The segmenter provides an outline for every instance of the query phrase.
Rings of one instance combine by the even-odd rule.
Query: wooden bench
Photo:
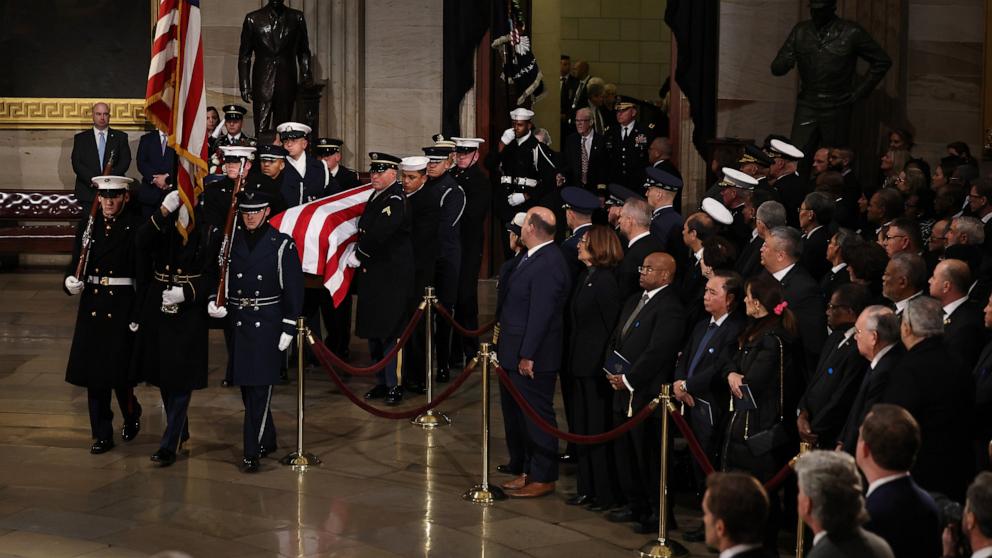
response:
[[[83,215],[83,211],[78,204],[74,192],[62,190],[40,190],[36,191],[0,191],[0,254],[72,254],[76,224]]]

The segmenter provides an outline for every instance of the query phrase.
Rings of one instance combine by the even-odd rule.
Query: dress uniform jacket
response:
[[[510,222],[516,213],[527,211],[552,191],[554,174],[547,171],[554,166],[540,147],[540,144],[531,132],[521,143],[516,140],[511,141],[498,155],[499,166],[501,177],[496,199],[499,208],[500,218],[505,222]],[[527,198],[524,202],[516,206],[510,206],[506,198],[512,193],[523,193]]]
[[[625,139],[621,139],[622,127],[618,125],[610,128],[606,133],[606,149],[613,163],[611,175],[611,180],[635,191],[643,193],[644,189],[645,169],[648,165],[648,149],[655,136],[653,129],[653,124],[646,129],[635,123],[629,134]]]
[[[360,180],[357,172],[340,164],[333,173],[329,173],[329,182],[327,188],[326,195],[331,195],[337,193],[356,187],[360,185]]]
[[[587,266],[578,259],[578,245],[592,224],[584,224],[577,227],[568,238],[563,241],[560,246],[562,252],[572,272],[573,281]]]
[[[239,225],[232,242],[227,291],[229,314],[229,326],[233,334],[233,378],[236,385],[266,386],[279,383],[282,355],[277,347],[282,333],[296,335],[296,318],[301,315],[303,303],[303,274],[299,255],[291,237],[266,224],[261,229],[250,233]],[[260,236],[252,249],[247,238],[248,234]]]
[[[683,225],[683,217],[671,206],[656,209],[653,211],[650,228],[652,234],[661,241],[663,250],[669,253],[674,254],[681,253],[678,248],[682,246],[681,236]]]
[[[135,320],[135,280],[137,269],[137,252],[134,245],[135,235],[141,223],[140,218],[124,210],[108,225],[101,212],[97,213],[92,231],[92,243],[86,268],[82,280],[86,283],[80,297],[75,329],[66,372],[66,381],[77,386],[96,388],[117,388],[135,385],[127,380],[134,335],[127,326]],[[74,273],[80,257],[81,240],[87,223],[84,219],[78,226],[73,256],[65,277]],[[130,279],[132,284],[109,284]]]
[[[303,153],[302,157],[306,157],[305,168],[305,176],[301,176],[288,159],[282,174],[282,197],[288,207],[293,207],[307,203],[326,196],[329,182],[329,172],[323,162],[316,158]]]
[[[201,212],[196,212],[196,223],[185,244],[175,225],[178,211],[165,217],[156,212],[137,232],[137,249],[152,260],[152,275],[143,278],[139,287],[139,328],[131,374],[144,374],[144,380],[165,389],[177,391],[205,388],[207,383],[208,331],[207,299],[217,285],[217,260],[223,232],[208,223]],[[177,313],[163,313],[161,295],[171,285],[183,288],[184,301],[179,304]]]
[[[414,256],[410,237],[411,229],[411,216],[408,203],[398,182],[380,192],[373,192],[358,223],[359,235],[356,252],[361,264],[356,275],[358,301],[357,305],[356,334],[364,338],[387,338],[399,335],[400,331],[405,324],[401,323],[414,297],[409,279],[414,274]]]
[[[452,169],[451,174],[459,183],[465,193],[466,205],[461,221],[460,233],[461,237],[461,257],[456,312],[462,324],[473,329],[478,327],[478,281],[482,260],[485,220],[492,202],[492,189],[489,179],[481,169],[479,165],[475,164],[465,169],[458,168]],[[476,348],[475,340],[466,340],[466,352],[474,352]]]
[[[440,197],[437,183],[427,181],[420,190],[407,195],[407,204],[411,214],[411,235],[414,263],[413,300],[424,294],[425,287],[434,285],[434,277],[438,254],[438,242],[440,203]]]
[[[428,178],[428,182],[435,182],[438,190],[440,209],[438,227],[439,259],[455,268],[456,273],[461,260],[461,238],[460,229],[461,221],[466,205],[466,196],[461,187],[453,177],[446,173],[436,179]],[[456,284],[451,287],[456,288]]]
[[[818,365],[799,403],[799,409],[808,411],[812,432],[818,436],[817,447],[828,449],[834,448],[861,385],[868,363],[858,351],[857,344],[852,335],[845,339],[846,330],[839,330],[832,333],[827,339],[823,347]]]

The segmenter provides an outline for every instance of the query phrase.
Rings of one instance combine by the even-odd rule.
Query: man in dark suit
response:
[[[646,202],[637,198],[629,198],[623,205],[618,223],[620,232],[624,238],[628,239],[624,257],[617,269],[617,275],[620,298],[624,301],[632,294],[640,289],[640,275],[638,269],[649,254],[662,251],[661,242],[649,231],[650,219],[650,208]]]
[[[778,201],[768,200],[754,207],[753,229],[748,232],[748,237],[742,240],[743,244],[736,264],[735,269],[745,280],[750,278],[762,271],[761,260],[761,250],[765,243],[770,230],[779,226],[785,226],[785,209]],[[753,197],[757,197],[757,191],[752,191]],[[747,206],[753,206],[750,201]],[[739,218],[735,215],[735,222]]]
[[[836,220],[840,226],[856,230],[858,226],[858,220],[859,211],[857,202],[862,194],[862,190],[852,166],[855,157],[854,150],[849,147],[832,147],[828,157],[829,170],[839,172],[843,178],[842,196],[837,202]]]
[[[638,192],[643,192],[644,176],[644,170],[647,165],[647,154],[648,146],[655,136],[652,123],[648,129],[641,128],[636,122],[637,108],[632,102],[617,102],[616,107],[617,126],[611,127],[607,135],[606,146],[613,164],[611,176],[612,182],[618,183]]]
[[[937,506],[933,498],[916,484],[909,473],[920,446],[920,434],[918,424],[905,409],[893,405],[879,404],[873,407],[862,424],[855,459],[869,484],[866,495],[866,508],[870,517],[864,528],[886,539],[896,556],[940,556],[942,527]]]
[[[606,140],[603,134],[596,133],[592,125],[592,115],[590,109],[582,108],[577,111],[575,118],[575,133],[566,136],[563,143],[561,176],[565,185],[580,186],[602,197],[607,195],[606,189],[609,178],[611,162],[606,147]]]
[[[564,306],[571,288],[570,272],[559,248],[554,244],[555,226],[554,214],[547,208],[535,207],[529,210],[521,230],[521,240],[526,248],[526,253],[506,281],[505,291],[498,317],[500,327],[497,349],[498,360],[509,375],[515,387],[544,421],[555,427],[556,422],[553,404],[556,380],[562,357]],[[529,454],[522,474],[504,486],[511,497],[528,498],[543,496],[554,491],[558,475],[558,445],[556,439],[543,431],[513,402],[509,407],[511,415],[504,418],[507,424],[522,425]],[[511,462],[520,458],[511,455]]]
[[[726,473],[716,472],[707,477],[707,487],[702,504],[706,546],[720,550],[720,558],[766,558],[770,555],[761,547],[769,511],[768,497],[763,487],[753,476],[743,473]]]
[[[833,201],[825,194],[821,192],[812,192],[806,196],[799,208],[798,217],[802,234],[802,254],[800,262],[816,281],[820,282],[825,274],[829,271],[830,265],[826,257],[826,251],[831,235],[829,228],[832,221]]]
[[[939,263],[929,281],[929,294],[941,302],[944,324],[944,343],[949,354],[958,360],[965,369],[970,370],[974,368],[986,339],[982,307],[968,298],[968,291],[972,283],[969,268],[964,261],[953,259],[948,259]]]
[[[813,544],[808,556],[812,558],[893,558],[894,554],[885,540],[873,533],[866,531],[862,526],[867,517],[861,495],[862,481],[853,457],[842,452],[814,450],[800,456],[795,466],[799,490],[797,500],[799,516],[814,534]]]
[[[896,316],[902,316],[910,301],[923,296],[924,291],[927,287],[928,276],[923,258],[916,254],[902,252],[891,257],[886,266],[882,279],[882,295],[894,304]]]
[[[671,285],[676,273],[676,261],[663,251],[647,255],[639,269],[641,290],[628,298],[620,315],[611,343],[612,351],[630,365],[621,367],[620,373],[606,374],[614,390],[613,410],[615,425],[619,425],[638,412],[659,394],[662,384],[673,382],[676,360],[685,328],[685,314],[678,293]],[[637,532],[650,533],[657,527],[659,453],[658,444],[660,422],[655,418],[650,418],[616,440],[615,453],[621,486],[627,498],[627,506],[610,513],[608,520],[616,522],[637,521]]]
[[[843,246],[863,241],[860,237],[849,229],[838,229],[836,233],[831,236],[827,244],[825,254],[829,268],[820,280],[820,288],[825,300],[829,300],[835,290],[842,285],[850,283],[850,275],[847,269],[848,265],[843,259]]]
[[[796,362],[804,362],[807,382],[818,362],[819,355],[827,335],[824,303],[817,284],[805,269],[797,263],[801,255],[802,246],[800,236],[797,230],[790,227],[777,227],[770,230],[761,251],[761,261],[766,271],[782,284],[789,308],[797,318],[803,358]]]
[[[787,211],[787,222],[789,226],[796,228],[800,226],[798,214],[800,207],[808,191],[808,183],[804,182],[799,175],[798,168],[799,163],[804,157],[803,152],[789,143],[778,139],[770,139],[770,154],[773,158],[773,164],[770,170],[770,179]]]
[[[155,130],[145,134],[140,138],[137,152],[136,162],[139,172],[142,176],[142,180],[137,189],[137,199],[141,209],[142,215],[146,219],[159,208],[166,193],[175,182],[176,153],[174,149],[168,146],[168,136],[159,130]]]
[[[809,384],[799,402],[798,431],[802,440],[820,448],[831,449],[835,447],[863,378],[868,363],[858,351],[857,343],[853,338],[857,330],[855,326],[856,320],[866,306],[869,294],[866,288],[860,285],[849,284],[842,287],[833,294],[827,308],[827,323],[833,332],[827,339],[821,351],[820,359]]]
[[[111,165],[110,175],[125,176],[131,162],[131,156],[127,133],[110,128],[110,109],[108,103],[98,102],[92,106],[93,128],[78,133],[74,136],[71,162],[73,170],[76,175],[75,190],[77,201],[84,209],[88,209],[97,195],[91,184],[93,177],[106,174],[104,170],[109,161]]]
[[[854,456],[860,426],[869,409],[880,400],[888,384],[891,374],[903,353],[903,349],[900,340],[899,321],[890,308],[874,304],[862,311],[855,323],[855,333],[854,337],[859,353],[868,361],[868,365],[838,439],[836,448]]]
[[[962,519],[962,530],[973,552],[970,558],[979,558],[992,556],[992,473],[987,471],[979,474],[968,488],[968,494]],[[948,527],[945,531],[952,529]]]
[[[685,222],[681,231],[682,243],[685,247],[685,253],[680,255],[685,263],[681,276],[679,288],[681,296],[687,312],[687,323],[695,324],[705,314],[703,300],[707,279],[703,274],[702,265],[703,251],[703,242],[716,234],[718,225],[714,218],[704,211],[693,213]],[[723,218],[730,218],[730,213],[724,207],[714,200],[705,198],[703,204]]]
[[[569,119],[572,109],[572,101],[579,83],[578,79],[571,75],[571,59],[569,55],[561,53],[560,66],[560,136],[563,140],[571,134]]]
[[[992,440],[992,342],[989,342],[982,351],[972,373],[975,384],[975,436],[974,434],[978,470],[989,470],[989,445]],[[992,300],[986,306],[983,313],[984,328],[992,329]]]
[[[972,453],[972,417],[974,401],[974,382],[968,373],[949,355],[942,342],[943,324],[940,303],[933,298],[921,296],[910,301],[902,317],[901,338],[908,351],[900,360],[882,397],[882,402],[902,406],[913,415],[921,428],[922,444],[912,475],[924,489],[942,493],[957,501],[963,499],[966,487],[974,472],[974,457]]]

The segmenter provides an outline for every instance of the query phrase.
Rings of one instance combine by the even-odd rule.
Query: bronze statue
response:
[[[305,19],[301,11],[286,7],[283,0],[269,0],[267,6],[246,15],[242,31],[238,65],[241,96],[245,102],[252,103],[256,135],[274,131],[277,124],[293,120],[293,110],[299,84],[310,85],[313,81],[310,65],[311,56]],[[252,54],[256,59],[252,68]]]
[[[784,75],[797,65],[801,81],[791,136],[792,143],[809,155],[819,146],[848,146],[852,103],[869,95],[883,78],[892,64],[891,59],[877,42],[857,23],[836,16],[836,0],[810,0],[811,20],[799,22],[793,29],[771,64],[771,73],[776,76]],[[856,77],[856,64],[859,57],[870,63],[867,73],[863,78]]]

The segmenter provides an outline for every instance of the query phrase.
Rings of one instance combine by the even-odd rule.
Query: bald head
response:
[[[936,267],[930,280],[930,295],[941,301],[942,305],[946,305],[968,295],[972,280],[969,267],[965,262],[955,259],[947,259],[940,262]]]
[[[95,127],[100,130],[104,130],[109,126],[110,118],[109,104],[102,102],[98,102],[93,105],[92,110],[92,118],[94,126]]]
[[[521,239],[525,246],[529,249],[544,243],[554,238],[556,223],[555,217],[553,212],[546,207],[537,206],[530,209],[527,213],[525,224],[521,232]]]
[[[650,291],[668,285],[673,281],[676,270],[676,264],[674,259],[669,254],[662,252],[654,252],[645,257],[644,261],[641,268],[640,279],[640,286],[645,290]]]
[[[667,160],[672,158],[673,150],[670,140],[667,138],[661,137],[657,137],[649,144],[648,157],[649,163],[653,164],[661,160]]]

